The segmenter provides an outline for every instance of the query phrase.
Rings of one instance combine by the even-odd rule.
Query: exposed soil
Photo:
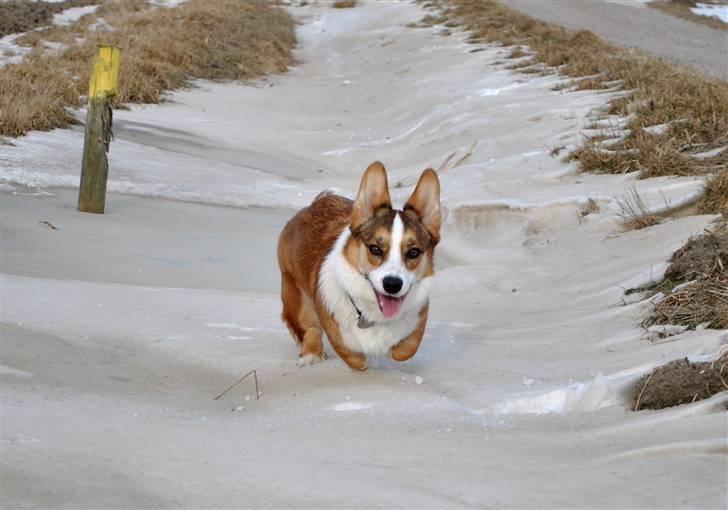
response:
[[[717,393],[728,390],[728,351],[713,362],[692,363],[687,359],[675,360],[655,369],[635,383],[630,390],[631,394],[632,409],[636,411],[647,409],[662,409],[709,398]]]
[[[721,257],[724,261],[728,261],[728,223],[720,223],[709,229],[702,235],[691,238],[686,244],[674,253],[670,259],[671,263],[665,273],[665,277],[675,282],[683,282],[692,280],[710,273],[716,263],[716,258]]]
[[[52,23],[53,15],[69,8],[83,6],[98,3],[98,0],[68,0],[53,3],[40,1],[38,2],[31,2],[27,0],[12,0],[9,2],[4,2],[0,3],[0,37],[10,34],[23,32],[50,25]]]

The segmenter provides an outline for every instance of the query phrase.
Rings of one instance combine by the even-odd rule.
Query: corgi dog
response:
[[[434,170],[428,168],[422,173],[415,189],[402,210],[394,210],[391,204],[385,167],[376,161],[363,174],[355,201],[327,192],[319,194],[310,205],[299,212],[286,224],[279,238],[278,257],[281,274],[282,317],[300,348],[299,365],[308,365],[325,359],[322,337],[324,332],[332,347],[350,368],[360,370],[367,369],[367,356],[386,355],[397,361],[408,360],[418,351],[425,329],[429,304],[428,296],[434,271],[433,256],[440,237],[441,220],[439,180]]]

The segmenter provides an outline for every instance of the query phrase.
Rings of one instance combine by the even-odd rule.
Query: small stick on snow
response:
[[[48,221],[42,220],[38,222],[40,223],[39,224],[43,225],[53,230],[59,230],[59,229]]]
[[[641,398],[651,378],[654,374],[654,370],[648,377],[639,394],[635,405],[634,411],[638,411]]]
[[[236,382],[225,390],[221,394],[214,398],[214,400],[218,400],[228,392],[232,389],[239,384],[250,375],[253,374],[255,383],[256,393],[256,399],[258,400],[260,399],[260,395],[256,370],[252,370],[246,374]]]

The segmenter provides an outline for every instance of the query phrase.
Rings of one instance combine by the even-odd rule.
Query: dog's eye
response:
[[[411,259],[415,259],[419,257],[422,251],[418,248],[412,248],[408,250],[406,254],[407,258]]]
[[[369,250],[372,255],[377,256],[382,256],[382,251],[380,247],[375,244],[371,244],[373,245],[369,245]]]

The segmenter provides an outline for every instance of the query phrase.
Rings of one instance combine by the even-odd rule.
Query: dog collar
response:
[[[351,303],[355,310],[358,316],[357,327],[361,329],[366,329],[372,327],[375,323],[365,317],[360,309],[356,305],[351,295],[347,294]]]

